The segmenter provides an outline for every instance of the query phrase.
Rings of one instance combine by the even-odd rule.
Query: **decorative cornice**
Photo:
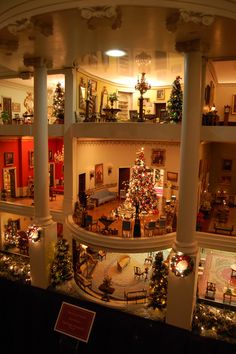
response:
[[[8,25],[7,28],[10,33],[16,36],[25,31],[36,31],[47,37],[52,35],[53,33],[53,28],[51,23],[45,22],[36,18],[28,19],[30,18],[23,18],[25,19],[18,20],[13,23]],[[33,39],[33,36],[31,34],[30,39]]]
[[[96,7],[88,7],[80,8],[81,16],[81,17],[87,21],[87,25],[89,29],[94,30],[98,27],[104,26],[108,25],[110,27],[114,30],[120,28],[121,24],[121,11],[119,7],[111,6],[98,6]]]
[[[189,11],[181,9],[177,12],[176,12],[169,17],[166,21],[166,25],[167,29],[171,32],[175,32],[178,28],[179,25],[186,23],[190,23],[198,25],[208,26],[212,25],[215,19],[216,18],[212,15],[198,12]]]
[[[86,139],[82,139],[78,138],[77,143],[83,145],[109,145],[135,145],[147,145],[155,147],[159,147],[176,146],[180,146],[180,142],[165,142],[149,141],[145,141],[125,140],[112,140]]]

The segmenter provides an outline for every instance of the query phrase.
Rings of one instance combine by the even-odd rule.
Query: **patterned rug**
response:
[[[139,266],[143,272],[148,265],[144,264],[145,258],[145,254],[129,254],[130,260],[126,267],[120,272],[117,267],[117,261],[126,254],[123,254],[108,253],[105,260],[97,264],[92,276],[92,289],[96,292],[100,293],[99,286],[102,282],[104,277],[108,275],[108,276],[112,278],[112,286],[116,289],[111,297],[122,300],[124,299],[124,291],[134,291],[149,288],[149,282],[151,270],[151,266],[149,264],[149,271],[148,278],[145,282],[145,277],[138,277],[140,278],[134,276],[134,266]]]
[[[208,250],[206,254],[206,261],[204,267],[204,271],[202,276],[199,276],[198,287],[199,292],[199,296],[204,298],[207,284],[207,281],[211,282],[216,283],[216,301],[222,302],[223,298],[223,293],[224,289],[230,282],[232,286],[236,286],[236,277],[231,278],[231,265],[236,263],[236,254],[229,252],[218,251],[214,250],[212,251]]]

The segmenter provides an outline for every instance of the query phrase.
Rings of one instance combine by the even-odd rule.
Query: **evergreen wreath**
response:
[[[194,262],[191,256],[182,254],[174,254],[176,255],[172,256],[170,264],[172,272],[177,276],[184,277],[190,274],[193,270],[194,266]],[[182,265],[180,269],[180,267],[181,263]]]

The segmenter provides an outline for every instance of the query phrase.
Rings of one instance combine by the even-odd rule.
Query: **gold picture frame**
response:
[[[232,103],[231,114],[234,115],[236,114],[236,95],[233,95],[232,99]]]
[[[164,100],[165,98],[165,89],[158,89],[157,92],[157,97],[156,95],[157,100]]]

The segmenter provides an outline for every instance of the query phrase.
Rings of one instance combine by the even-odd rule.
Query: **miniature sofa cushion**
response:
[[[97,191],[91,195],[90,199],[95,200],[97,206],[106,202],[114,200],[117,198],[117,194],[116,192],[112,192],[107,189],[103,189],[98,191]]]

